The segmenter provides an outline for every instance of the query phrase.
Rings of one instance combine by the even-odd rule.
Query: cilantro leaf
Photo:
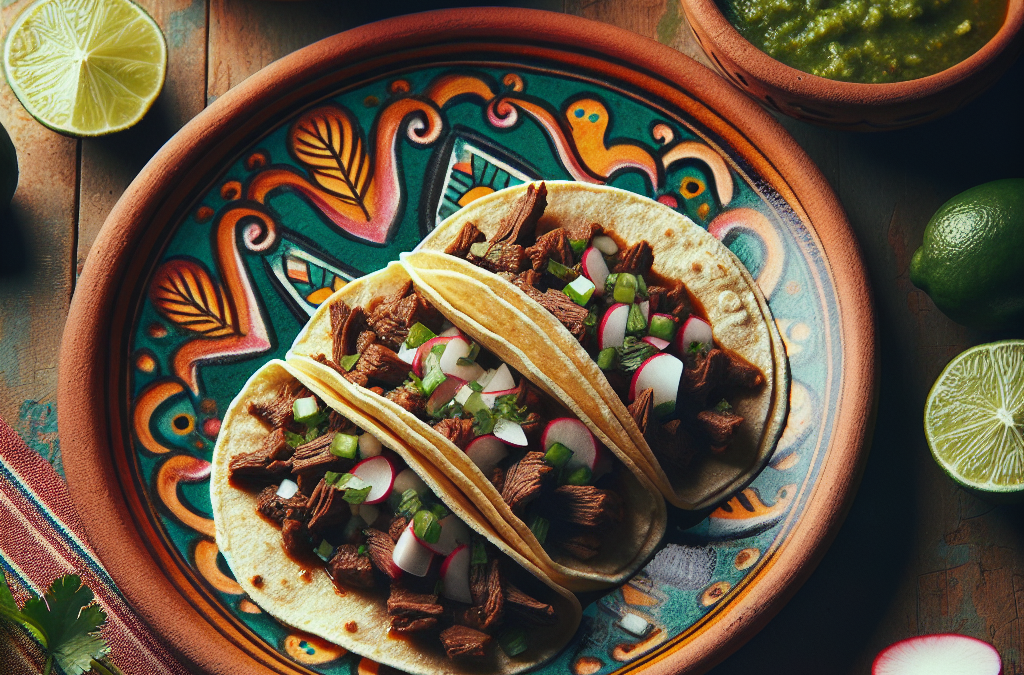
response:
[[[21,625],[31,633],[35,639],[45,645],[46,639],[42,626],[38,624],[35,620],[21,614],[11,591],[6,581],[6,577],[0,572],[0,578],[3,578],[4,583],[0,584],[0,618],[5,618]]]

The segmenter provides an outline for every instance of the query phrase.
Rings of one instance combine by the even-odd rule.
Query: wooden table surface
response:
[[[868,673],[875,653],[896,640],[923,633],[958,632],[993,642],[1003,657],[1005,675],[1024,673],[1024,544],[1023,507],[991,506],[958,489],[931,460],[921,428],[923,404],[931,384],[949,358],[973,344],[1022,333],[997,335],[973,332],[951,322],[909,281],[908,264],[930,214],[949,197],[980,182],[1021,175],[1024,152],[1024,60],[1019,60],[993,88],[958,114],[906,131],[869,135],[830,131],[785,118],[781,121],[819,166],[845,206],[866,260],[878,315],[881,378],[874,441],[861,486],[844,525],[815,573],[765,629],[713,671],[714,675],[785,672],[790,675]],[[170,65],[163,93],[147,117],[131,130],[100,139],[76,140],[57,135],[34,121],[17,102],[6,82],[0,82],[0,121],[9,130],[18,152],[21,177],[11,210],[0,218],[0,414],[31,446],[60,468],[55,409],[58,347],[76,277],[105,218],[129,182],[166,140],[205,106],[263,66],[318,39],[364,23],[414,11],[471,4],[466,2],[319,0],[276,2],[264,0],[141,0],[166,33]],[[604,21],[665,43],[707,65],[675,0],[534,0],[499,4],[547,9]],[[4,30],[31,0],[3,1],[0,18]]]

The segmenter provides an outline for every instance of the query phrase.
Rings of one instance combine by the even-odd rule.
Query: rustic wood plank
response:
[[[57,355],[71,294],[75,242],[77,157],[79,142],[53,132],[34,120],[17,101],[5,79],[0,79],[0,121],[10,133],[18,154],[20,180],[10,211],[0,216],[0,234],[4,250],[0,257],[0,416],[16,429],[25,441],[59,467],[59,448],[56,436]],[[20,0],[3,7],[0,16],[2,38],[15,18],[32,0]]]

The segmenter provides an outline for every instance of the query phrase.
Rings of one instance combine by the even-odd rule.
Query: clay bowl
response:
[[[865,84],[836,81],[809,74],[781,63],[752,45],[731,25],[713,0],[680,0],[689,23],[699,44],[720,73],[746,93],[773,109],[795,118],[834,128],[862,131],[880,131],[908,127],[944,116],[973,99],[997,80],[1019,55],[1024,44],[1024,0],[1009,0],[1007,15],[1002,27],[984,47],[964,61],[934,75],[904,82],[885,84]]]

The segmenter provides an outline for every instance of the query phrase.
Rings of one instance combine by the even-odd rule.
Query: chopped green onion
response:
[[[290,447],[295,448],[305,443],[305,438],[302,436],[293,432],[286,430],[284,433],[286,442]]]
[[[460,366],[470,366],[475,365],[475,361],[468,357],[459,357],[456,363]]]
[[[357,555],[359,555],[363,556],[368,555],[369,550],[367,545],[363,544],[357,548]]]
[[[577,304],[581,306],[585,306],[592,296],[595,290],[595,284],[585,277],[581,276],[576,279],[564,287],[563,292],[567,295]]]
[[[727,400],[723,399],[714,406],[714,412],[723,413],[730,412],[734,409],[732,406]]]
[[[309,396],[302,398],[296,399],[293,404],[293,416],[295,421],[301,423],[305,424],[316,419],[319,415],[319,408],[315,396]]]
[[[354,459],[358,456],[358,436],[340,433],[336,433],[331,443],[330,448],[331,454],[341,458]]]
[[[597,362],[598,366],[603,370],[610,370],[616,367],[618,359],[618,353],[615,347],[609,347],[599,351]]]
[[[410,329],[404,345],[407,349],[414,349],[436,336],[432,331],[421,323],[417,322]]]
[[[657,314],[651,317],[648,333],[651,336],[670,341],[675,334],[676,326],[674,319],[665,315]]]
[[[627,318],[625,331],[626,335],[641,336],[647,332],[647,321],[639,304],[635,303],[630,306]]]
[[[407,518],[411,518],[414,514],[422,508],[422,503],[415,489],[411,488],[402,493],[397,512],[401,515]]]
[[[421,394],[423,394],[423,386],[422,379],[417,376],[411,370],[408,374],[409,380],[407,380],[405,384],[407,384],[411,381],[412,384],[418,389]]]
[[[433,591],[433,594],[439,596],[443,595],[444,588],[443,581],[439,578],[435,583]]]
[[[633,303],[636,297],[637,287],[636,276],[626,273],[620,273],[616,279],[613,291],[613,297],[615,302],[624,303]]]
[[[574,453],[570,448],[558,442],[554,442],[547,450],[543,458],[546,463],[557,468],[566,464]]]
[[[499,645],[504,653],[510,657],[514,657],[528,650],[529,645],[526,631],[521,627],[515,627],[504,631],[497,638]]]
[[[666,401],[653,407],[653,411],[656,419],[664,419],[672,416],[675,412],[675,402],[671,401]]]
[[[471,245],[470,250],[470,254],[476,257],[481,258],[485,257],[490,245],[488,242],[479,242]]]
[[[547,265],[547,272],[564,281],[570,282],[576,279],[580,275],[577,271],[560,263],[553,259],[549,259]]]
[[[631,335],[627,335],[623,342],[623,346],[619,351],[619,363],[618,368],[624,372],[631,373],[637,370],[644,362],[658,351],[656,347]]]
[[[540,544],[544,545],[550,526],[549,521],[545,518],[539,515],[535,515],[530,518],[528,525],[530,530],[535,536]]]
[[[474,392],[483,392],[484,386],[475,381],[470,381],[467,386]]]
[[[486,410],[487,406],[483,399],[482,395],[478,392],[474,392],[469,395],[463,405],[463,410],[475,415],[478,410]]]
[[[606,277],[604,290],[613,289],[616,283],[620,273],[611,273]]]
[[[414,514],[413,519],[413,531],[417,538],[426,543],[436,543],[439,539],[441,532],[441,527],[436,516],[432,511],[421,509]]]
[[[587,316],[583,322],[584,326],[589,329],[593,329],[597,324],[598,317],[597,313],[595,309],[591,309]]]
[[[528,410],[526,406],[518,406],[518,394],[509,394],[497,397],[492,413],[494,416],[518,423],[524,422],[528,415]]]
[[[340,490],[344,490],[343,500],[351,504],[360,504],[364,502],[372,488],[372,485],[350,473],[340,474],[336,472],[327,472],[325,476],[327,483]]]
[[[429,509],[436,517],[439,521],[442,520],[450,514],[450,511],[440,502],[436,502],[429,507]]]
[[[488,563],[488,558],[484,541],[480,538],[474,537],[472,541],[471,560],[471,565],[482,565]]]
[[[480,353],[481,349],[480,344],[473,342],[471,344],[469,353],[467,357],[470,361],[475,362],[478,357]]]
[[[349,371],[355,366],[361,355],[357,353],[351,355],[343,356],[340,360],[339,364],[344,370]]]
[[[690,344],[687,350],[690,354],[699,354],[707,349],[707,345],[704,343],[695,341]]]
[[[588,240],[574,240],[570,239],[570,245],[576,257],[579,258],[589,245]]]
[[[334,547],[326,540],[322,540],[315,550],[316,555],[326,563],[330,559],[334,552]]]
[[[592,478],[592,472],[587,466],[579,466],[568,474],[565,479],[565,484],[572,485],[588,485]]]
[[[439,385],[447,379],[447,377],[438,367],[427,372],[426,376],[422,379],[421,388],[424,396],[430,396]]]
[[[474,435],[479,436],[489,434],[493,431],[495,419],[490,410],[485,407],[473,413],[475,421],[474,426]]]
[[[647,285],[644,277],[640,274],[635,275],[637,283],[637,294],[641,296],[645,299],[648,298],[648,294]]]

